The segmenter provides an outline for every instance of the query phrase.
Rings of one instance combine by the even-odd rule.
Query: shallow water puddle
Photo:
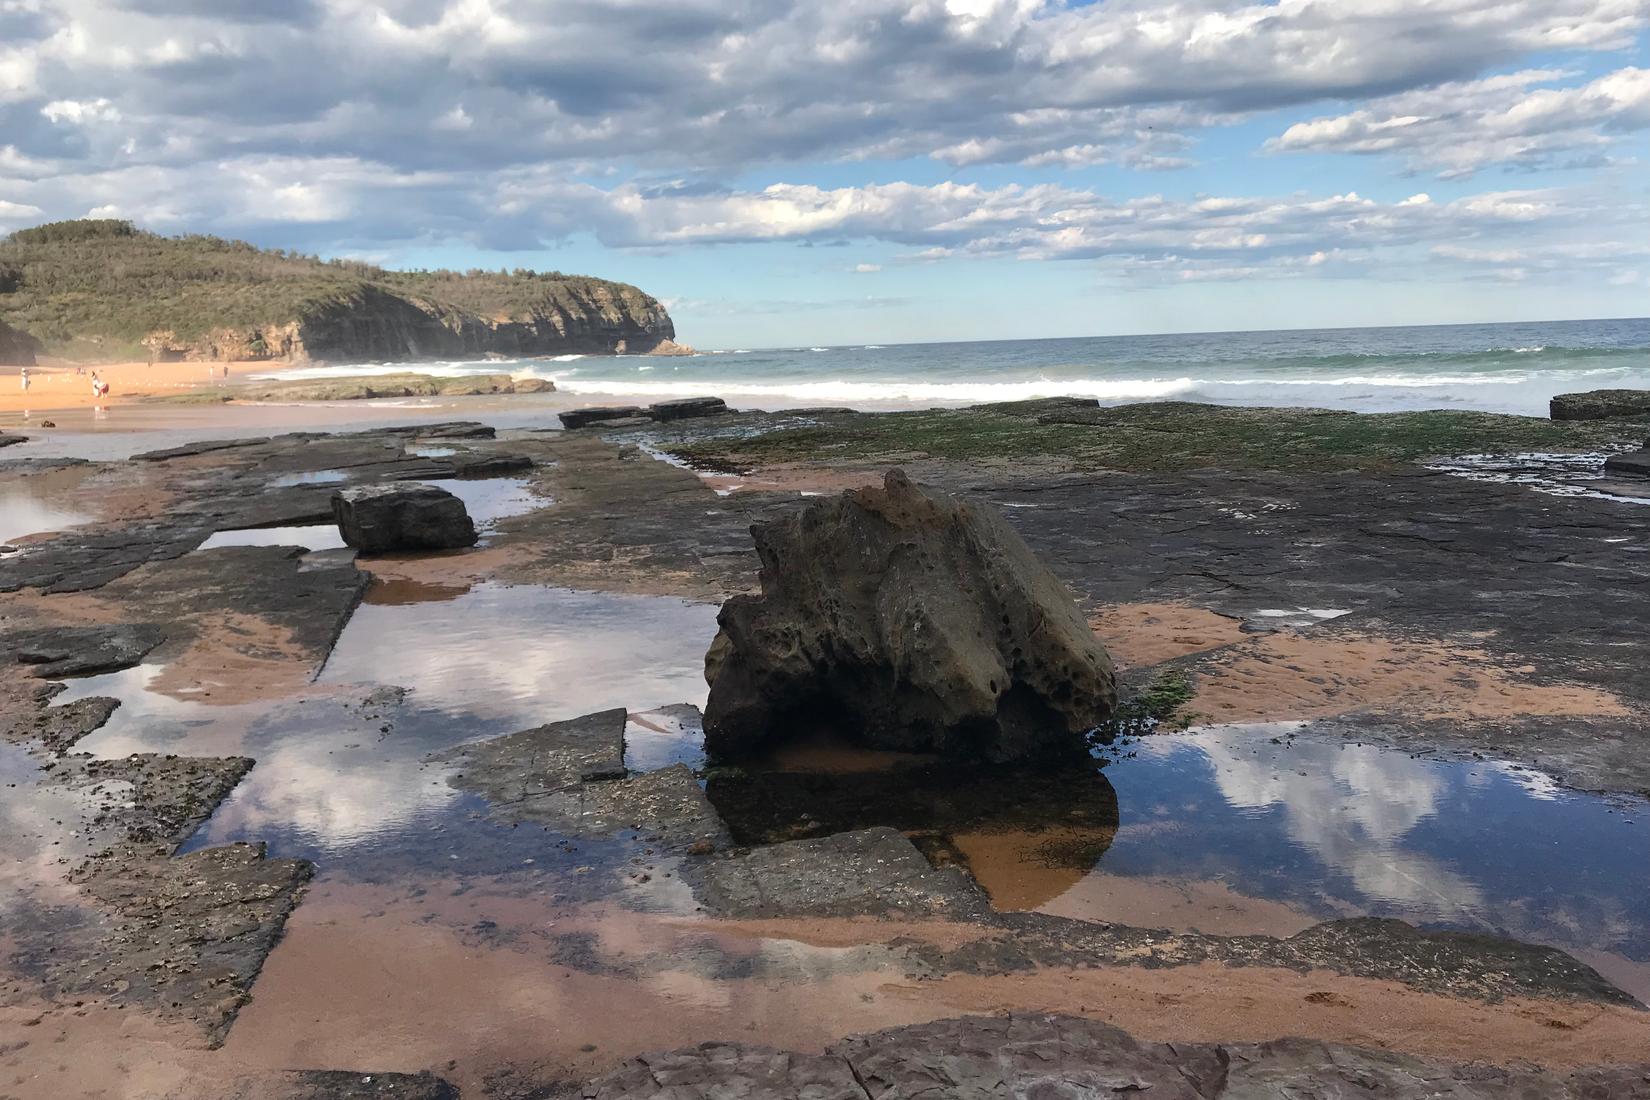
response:
[[[62,702],[101,694],[123,700],[108,723],[76,748],[102,757],[144,752],[252,756],[258,763],[186,849],[238,840],[267,841],[272,855],[312,857],[327,868],[380,877],[459,862],[468,874],[556,864],[562,849],[539,828],[503,828],[488,818],[485,801],[450,788],[445,768],[424,763],[427,756],[454,745],[613,707],[663,708],[637,717],[633,768],[644,770],[701,758],[695,710],[706,694],[701,657],[715,630],[716,607],[673,598],[621,596],[485,582],[457,590],[392,584],[388,600],[364,602],[346,626],[315,687],[302,698],[232,705],[160,693],[154,687],[165,666],[153,664],[73,682]]]
[[[499,520],[523,514],[553,503],[550,499],[535,492],[527,478],[487,478],[483,479],[439,479],[420,482],[448,491],[461,500],[478,531],[485,535]]]
[[[196,550],[211,550],[230,547],[298,546],[312,551],[342,549],[346,546],[335,524],[224,530],[216,532],[201,544]]]
[[[347,480],[348,476],[346,471],[335,469],[295,472],[278,476],[269,481],[269,487],[278,488],[314,485],[336,484]]]
[[[668,597],[628,596],[483,582],[459,594],[432,593],[432,602],[365,603],[351,618],[318,680],[328,684],[393,684],[408,687],[416,705],[470,718],[504,721],[519,729],[621,705],[637,710],[682,702],[702,704],[707,691],[702,672],[703,653],[715,635],[717,606]]]
[[[95,517],[82,493],[83,484],[93,471],[94,467],[82,466],[36,472],[0,483],[0,544],[32,535],[54,532],[89,522]]]
[[[1418,925],[1497,933],[1572,950],[1641,998],[1650,996],[1650,817],[1644,804],[1562,791],[1542,774],[1499,762],[1433,760],[1375,747],[1290,737],[1298,722],[1142,738],[1106,770],[1120,803],[1119,831],[1089,877],[1041,907],[1066,916],[1221,932],[1290,933],[1291,913],[1301,927],[1320,919],[1354,914],[1397,917]]]
[[[1538,492],[1559,496],[1574,496],[1609,500],[1638,505],[1650,505],[1650,481],[1638,481],[1625,477],[1612,478],[1602,467],[1609,455],[1604,453],[1555,453],[1534,452],[1505,455],[1479,454],[1439,458],[1423,464],[1427,468],[1470,480],[1491,483],[1525,485]]]

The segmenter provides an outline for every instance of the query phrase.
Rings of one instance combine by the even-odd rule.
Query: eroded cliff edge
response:
[[[680,352],[670,315],[657,299],[628,284],[560,272],[392,271],[356,261],[331,261],[209,236],[162,237],[119,220],[53,223],[14,233],[0,243],[0,324],[27,334],[45,353],[81,359],[231,360],[316,359],[352,361]]]

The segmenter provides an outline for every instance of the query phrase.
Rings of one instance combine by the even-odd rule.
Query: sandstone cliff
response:
[[[29,366],[35,363],[35,342],[31,336],[10,327],[0,320],[0,366]]]
[[[122,222],[82,221],[35,227],[0,241],[0,321],[25,329],[54,353],[77,357],[226,360],[293,359],[368,361],[601,354],[680,353],[672,322],[662,303],[633,286],[592,277],[533,271],[393,271],[354,261],[329,261],[212,237],[160,237]]]

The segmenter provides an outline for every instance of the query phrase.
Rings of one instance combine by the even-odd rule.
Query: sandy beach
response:
[[[142,398],[172,395],[234,380],[255,373],[274,373],[291,365],[282,361],[145,363],[141,361],[109,363],[79,363],[49,359],[27,369],[29,388],[25,391],[21,384],[22,367],[0,367],[0,412],[43,413],[63,409],[121,405]],[[107,396],[94,397],[91,380],[94,374],[110,386]]]

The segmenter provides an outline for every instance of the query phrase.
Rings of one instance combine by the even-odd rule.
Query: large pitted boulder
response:
[[[721,608],[719,633],[707,655],[706,748],[719,755],[735,757],[824,721],[845,735],[875,747],[941,753],[954,760],[978,763],[1082,755],[1086,732],[1108,717],[1116,706],[1115,675],[1107,654],[1080,613],[1071,592],[1047,570],[994,510],[913,483],[896,469],[880,488],[862,488],[752,528],[761,564],[761,595],[734,596]]]
[[[409,482],[349,488],[332,495],[332,508],[343,539],[350,546],[366,552],[448,549],[473,546],[478,535],[461,499],[438,487]]]
[[[1550,401],[1550,417],[1555,420],[1587,420],[1650,416],[1650,390],[1604,389],[1577,393],[1555,395]]]

